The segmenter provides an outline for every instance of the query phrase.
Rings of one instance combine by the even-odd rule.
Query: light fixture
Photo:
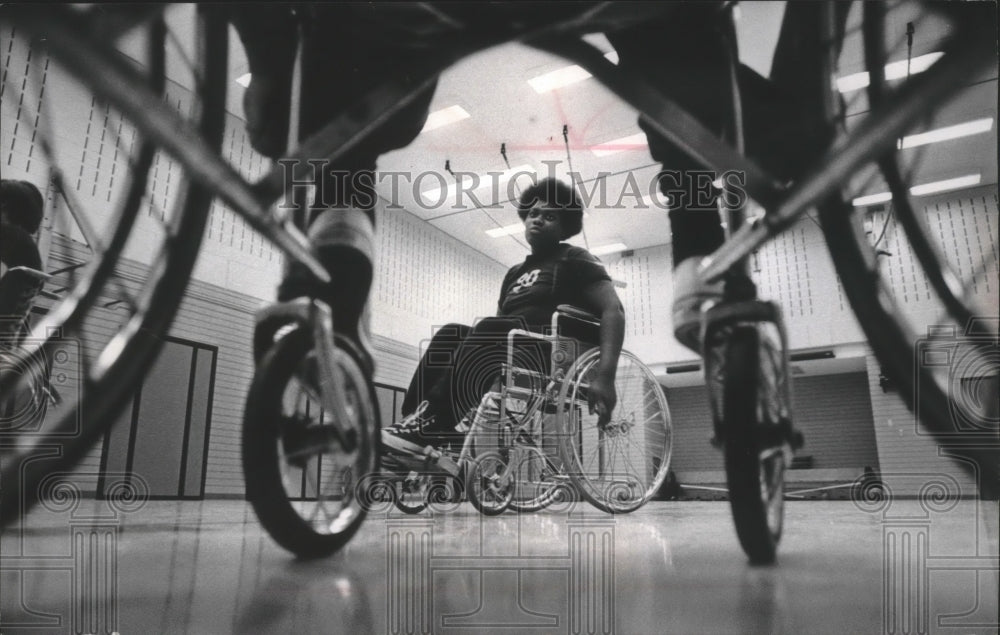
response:
[[[648,148],[648,143],[645,133],[640,133],[617,139],[605,142],[595,146],[591,146],[590,151],[597,157],[602,157],[614,154],[628,150],[635,150]]]
[[[987,117],[958,124],[907,136],[898,142],[897,147],[903,149],[915,147],[989,132],[993,126],[993,117]]]
[[[506,226],[490,229],[485,232],[488,236],[495,238],[516,234],[524,230],[524,223],[515,223]]]
[[[252,78],[252,74],[248,72],[240,76],[234,80],[236,83],[245,88],[249,86]]]
[[[921,196],[975,186],[981,182],[981,174],[977,173],[959,177],[932,182],[914,186],[910,188],[910,194],[914,196]],[[890,201],[893,196],[887,192],[883,192],[852,199],[852,206],[859,207]]]
[[[933,52],[913,58],[908,61],[904,60],[890,63],[885,66],[885,75],[887,80],[899,79],[925,71],[944,54],[940,52]],[[842,93],[851,92],[868,86],[870,82],[869,72],[865,71],[841,77],[836,80],[838,90]]]
[[[978,185],[981,180],[981,175],[978,173],[934,182],[910,187],[910,193],[915,196],[921,196]]]
[[[570,65],[535,77],[528,80],[529,85],[534,89],[536,93],[541,94],[580,82],[591,77],[590,73],[578,65]],[[610,51],[603,56],[614,64],[618,64],[618,55],[616,51]]]
[[[472,116],[459,105],[453,105],[429,113],[425,125],[420,132],[427,132],[468,118]]]
[[[591,254],[598,256],[612,254],[627,250],[627,246],[620,242],[595,247],[589,250]]]
[[[890,192],[882,192],[875,194],[859,197],[852,200],[852,205],[855,207],[860,207],[874,205],[889,201],[893,198]]]

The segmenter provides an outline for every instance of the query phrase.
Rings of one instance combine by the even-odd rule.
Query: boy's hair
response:
[[[546,178],[524,190],[520,198],[517,208],[518,217],[523,221],[526,219],[528,212],[536,202],[543,201],[553,207],[559,208],[563,230],[562,241],[582,232],[583,207],[575,188],[553,178]]]
[[[39,251],[32,237],[21,226],[5,223],[0,223],[0,260],[10,268],[23,266],[38,270],[42,267]]]
[[[44,203],[42,195],[35,185],[27,181],[6,179],[0,179],[0,212],[6,222],[21,227],[30,234],[36,234],[42,222],[44,211]]]

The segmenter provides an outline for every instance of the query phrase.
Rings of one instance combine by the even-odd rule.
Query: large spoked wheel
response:
[[[916,197],[914,187],[941,177],[925,173],[921,165],[928,148],[905,140],[886,143],[888,150],[855,174],[837,196],[820,206],[820,220],[844,291],[886,378],[890,378],[894,389],[940,444],[956,446],[952,452],[977,480],[982,495],[995,500],[1000,487],[1000,414],[997,410],[1000,360],[997,311],[998,298],[997,233],[974,198],[956,193]],[[865,12],[854,17],[864,23],[857,36],[864,38],[865,66],[871,79],[867,91],[859,91],[873,112],[883,108],[888,97],[902,87],[886,79],[886,61],[908,59],[911,53],[900,43],[901,22],[914,21],[918,38],[921,24],[911,13],[898,17],[913,4],[863,3]],[[995,73],[996,23],[992,17],[982,20],[982,6],[942,3],[931,19],[951,19],[956,41],[937,46],[947,49],[958,47],[988,51],[942,77],[953,84],[949,96],[958,100],[987,86],[976,73],[976,63],[993,61],[988,73]],[[922,102],[925,118],[901,137],[958,123],[949,102]],[[947,244],[943,237],[961,231],[970,237],[967,242]],[[981,200],[995,199],[995,188]],[[878,200],[872,193],[886,193]]]
[[[593,349],[580,357],[569,370],[560,390],[559,401],[560,448],[566,472],[584,498],[596,507],[608,513],[624,513],[636,510],[653,497],[662,485],[669,468],[672,449],[672,425],[666,397],[651,371],[630,352],[621,351],[615,382],[618,401],[608,424],[602,428],[598,426],[598,416],[588,412],[587,393],[589,383],[599,361],[599,350]]]
[[[722,429],[725,467],[731,507],[737,534],[742,547],[753,564],[773,563],[782,533],[784,506],[784,477],[791,451],[789,441],[783,431],[791,428],[787,424],[789,410],[784,398],[787,379],[781,358],[783,354],[773,340],[762,330],[767,328],[766,324],[734,326],[720,335],[724,349],[724,365],[720,370],[722,403]]]
[[[0,515],[5,526],[18,520],[45,493],[42,479],[75,465],[115,420],[161,348],[193,269],[213,196],[209,188],[188,181],[189,174],[178,168],[166,184],[164,138],[196,139],[204,150],[217,153],[224,132],[228,24],[215,10],[188,8],[198,27],[179,33],[170,29],[170,13],[161,16],[162,7],[80,9],[64,5],[5,7],[0,18],[7,68],[15,58],[19,69],[28,69],[21,79],[4,73],[3,121],[19,123],[3,126],[3,147],[9,151],[3,177],[31,181],[52,201],[40,246],[50,279],[35,305],[46,313],[17,350],[5,352],[0,369],[0,392],[6,396],[23,390],[24,368],[44,369],[45,387],[59,406],[3,420],[0,435],[3,493]],[[167,58],[184,60],[173,68],[171,79],[191,78],[189,90],[166,84]],[[87,185],[80,156],[97,161]],[[119,46],[134,58],[129,60],[113,45],[128,31],[130,41]],[[80,119],[80,109],[90,109],[89,122]],[[21,106],[31,103],[38,109],[29,115]],[[161,164],[160,180],[148,177]]]
[[[338,347],[333,353],[344,384],[345,408],[350,421],[338,422],[340,430],[354,438],[353,448],[346,451],[333,431],[327,414],[320,407],[316,388],[317,362],[311,336],[305,329],[297,328],[278,340],[260,363],[248,396],[243,435],[243,461],[247,495],[261,524],[278,544],[301,558],[327,556],[344,546],[361,525],[369,506],[360,494],[359,481],[378,473],[377,404],[372,385],[363,374],[358,355],[348,343],[338,338]]]

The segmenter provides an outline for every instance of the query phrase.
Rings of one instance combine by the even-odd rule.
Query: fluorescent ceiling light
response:
[[[236,83],[245,88],[249,86],[252,77],[251,73],[245,73],[239,77],[234,80]]]
[[[491,237],[496,238],[515,234],[524,230],[524,224],[520,222],[505,226],[488,230],[485,233]]]
[[[853,199],[852,204],[855,207],[860,207],[878,204],[881,203],[886,202],[892,199],[892,195],[888,192],[880,193],[864,196]]]
[[[457,104],[446,108],[440,109],[432,112],[428,115],[427,120],[421,132],[426,132],[438,128],[469,118],[470,114]]]
[[[977,173],[958,177],[914,186],[910,188],[910,194],[914,196],[923,196],[978,185],[981,181],[981,174]],[[853,199],[852,204],[855,208],[889,201],[893,198],[889,192],[883,192]]]
[[[988,132],[993,128],[993,118],[987,117],[955,125],[940,128],[904,137],[898,144],[899,149],[903,149],[965,137]]]
[[[911,187],[910,193],[915,196],[920,196],[974,186],[979,184],[981,180],[981,175],[978,173],[975,174],[934,182]]]
[[[909,63],[905,60],[890,63],[885,66],[886,80],[900,79],[907,76],[909,67],[909,74],[916,74],[926,70],[944,54],[940,52],[933,52],[913,58]],[[870,82],[869,73],[866,71],[837,78],[837,88],[842,94],[867,87]]]
[[[578,65],[570,65],[541,75],[528,80],[529,85],[534,89],[536,93],[541,94],[586,80],[591,77],[590,73]],[[603,56],[614,64],[618,65],[618,55],[616,51],[611,51]]]
[[[623,251],[628,248],[625,244],[619,242],[596,247],[590,249],[590,253],[596,256],[607,255]]]
[[[648,148],[648,144],[646,136],[643,132],[630,136],[606,142],[595,146],[591,146],[590,151],[597,157],[602,157],[629,150],[643,149]]]

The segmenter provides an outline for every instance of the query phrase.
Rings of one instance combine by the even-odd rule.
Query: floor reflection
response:
[[[778,567],[751,567],[740,551],[725,502],[655,502],[630,515],[610,516],[583,506],[525,515],[481,516],[467,504],[445,513],[373,515],[341,554],[315,561],[298,561],[276,546],[258,525],[249,507],[240,501],[148,502],[139,509],[113,512],[96,503],[32,512],[23,533],[7,531],[2,538],[2,632],[241,633],[479,633],[496,631],[542,633],[719,633],[884,632],[887,609],[936,631],[942,624],[982,626],[996,620],[997,582],[995,530],[976,501],[965,501],[921,525],[923,569],[906,569],[926,583],[916,603],[886,606],[887,554],[888,537],[918,536],[912,523],[905,527],[844,502],[789,502]],[[895,511],[922,518],[918,503],[902,501]]]

